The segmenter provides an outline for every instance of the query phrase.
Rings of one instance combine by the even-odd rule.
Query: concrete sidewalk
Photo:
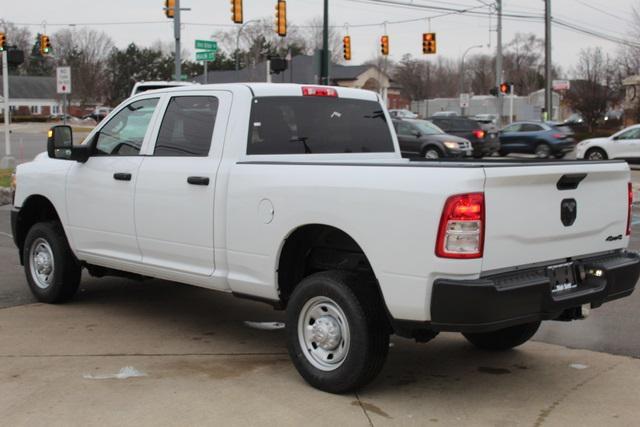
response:
[[[0,310],[0,410],[3,425],[338,425],[405,425],[568,426],[637,425],[640,414],[640,360],[532,342],[513,352],[495,354],[477,351],[456,334],[443,334],[427,345],[394,338],[387,364],[377,381],[357,394],[337,396],[316,391],[304,383],[288,360],[283,330],[264,331],[247,327],[243,321],[282,321],[282,315],[269,307],[200,289],[154,280],[140,283],[123,280],[89,280],[74,303],[59,306],[32,304]],[[107,378],[130,366],[132,374],[145,375],[126,379]]]

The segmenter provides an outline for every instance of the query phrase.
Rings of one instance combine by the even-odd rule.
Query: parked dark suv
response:
[[[480,158],[485,156],[489,156],[500,151],[500,142],[496,128],[485,129],[481,124],[474,120],[464,117],[436,116],[428,119],[445,132],[449,134],[461,137],[471,142],[473,150],[473,157]]]
[[[471,143],[468,140],[452,135],[447,134],[429,121],[414,119],[392,119],[398,138],[400,147],[403,157],[421,157],[429,159],[436,159],[444,157],[463,157],[472,155]]]

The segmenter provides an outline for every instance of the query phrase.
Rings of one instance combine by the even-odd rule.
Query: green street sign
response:
[[[214,61],[216,57],[215,52],[211,51],[206,51],[202,52],[196,52],[196,60],[201,61]]]
[[[208,51],[212,51],[214,52],[218,50],[218,46],[216,41],[202,40],[195,40],[195,47],[196,49],[200,49]]]
[[[182,81],[186,81],[188,78],[189,77],[185,74],[181,74],[180,79]],[[174,74],[170,77],[172,77],[173,81],[177,81],[176,77],[175,79],[175,74]]]

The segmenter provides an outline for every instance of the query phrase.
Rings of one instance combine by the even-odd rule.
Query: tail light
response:
[[[633,195],[633,191],[632,184],[630,181],[628,184],[628,211],[627,222],[626,235],[629,236],[631,235],[631,227],[632,213]]]
[[[468,193],[470,194],[455,195],[448,198],[444,206],[439,227],[435,250],[437,257],[448,258],[481,258],[483,254],[485,216],[484,193]]]
[[[552,137],[556,139],[562,139],[566,138],[567,135],[560,133],[555,133],[557,134],[553,134]]]
[[[473,133],[474,137],[476,137],[478,139],[483,139],[485,135],[485,132],[482,130],[474,130]]]
[[[331,97],[337,97],[338,95],[337,90],[333,88],[329,87],[307,86],[303,86],[302,89],[303,96]]]

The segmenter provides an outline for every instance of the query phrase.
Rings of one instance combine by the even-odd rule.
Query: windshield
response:
[[[424,120],[407,120],[411,123],[424,135],[428,135],[443,134],[444,131],[432,123],[428,121]]]
[[[252,103],[247,154],[296,154],[339,153],[375,153],[395,151],[391,132],[382,107],[378,102],[335,97],[288,96],[290,97],[265,97],[255,98]]]

